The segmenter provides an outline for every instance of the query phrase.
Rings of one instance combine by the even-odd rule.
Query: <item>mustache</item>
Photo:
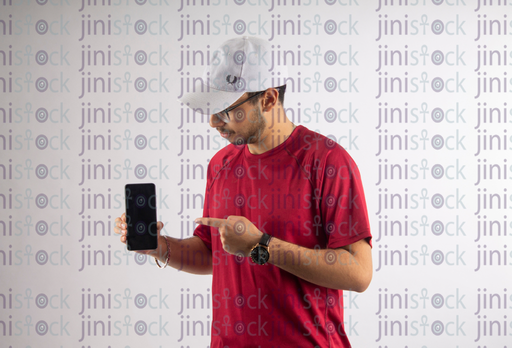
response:
[[[219,128],[219,127],[215,129],[221,133],[234,133],[233,131],[223,128]]]

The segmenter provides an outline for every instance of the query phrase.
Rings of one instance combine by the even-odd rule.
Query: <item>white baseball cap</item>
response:
[[[288,76],[288,68],[284,65],[273,66],[272,45],[267,41],[259,38],[245,36],[228,40],[213,52],[210,64],[205,70],[201,79],[196,79],[192,92],[183,95],[180,99],[184,104],[201,114],[212,114],[223,110],[230,106],[245,93],[262,91],[272,87],[280,87]]]

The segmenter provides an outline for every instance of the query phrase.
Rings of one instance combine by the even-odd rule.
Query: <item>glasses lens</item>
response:
[[[229,118],[226,112],[220,112],[213,115],[216,117],[217,121],[225,122],[225,123],[229,122]]]

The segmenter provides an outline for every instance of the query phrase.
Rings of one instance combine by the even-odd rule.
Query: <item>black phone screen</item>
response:
[[[125,189],[126,219],[127,229],[127,246],[128,250],[149,250],[157,248],[157,223],[156,204],[155,185],[152,183],[144,183],[142,184],[126,184]]]

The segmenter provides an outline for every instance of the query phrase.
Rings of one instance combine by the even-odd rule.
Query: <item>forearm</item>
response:
[[[211,252],[200,238],[195,236],[185,239],[179,239],[167,236],[161,236],[163,242],[159,242],[158,259],[163,264],[166,262],[168,253],[165,238],[169,242],[170,254],[168,265],[180,271],[195,274],[212,274],[212,256]]]
[[[160,263],[165,264],[168,260],[168,265],[181,271],[196,274],[212,274],[212,256],[211,252],[200,238],[196,236],[185,239],[178,239],[161,235],[160,232],[163,227],[163,223],[159,221],[157,224],[157,229],[158,239],[157,248],[153,250],[136,250],[135,252],[141,253],[151,257],[155,257]],[[114,233],[121,235],[119,240],[126,245],[127,242],[127,231],[126,216],[124,212],[121,216],[115,219]]]
[[[335,289],[350,290],[360,292],[364,291],[368,286],[371,280],[372,271],[371,254],[362,255],[368,252],[367,248],[350,251],[343,249],[323,249],[319,250],[306,248],[274,238],[270,242],[270,263],[298,277],[317,285]]]

